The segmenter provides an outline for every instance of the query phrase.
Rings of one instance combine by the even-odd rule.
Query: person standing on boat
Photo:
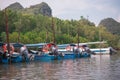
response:
[[[25,45],[21,47],[20,50],[20,54],[22,55],[23,59],[23,60],[27,61],[25,60],[28,60],[28,50],[26,46]]]

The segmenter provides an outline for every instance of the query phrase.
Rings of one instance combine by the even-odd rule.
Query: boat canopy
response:
[[[39,48],[46,44],[47,43],[37,43],[35,44],[24,44],[28,47],[38,47]]]
[[[25,45],[21,43],[20,43],[9,43],[11,44],[15,47],[21,47]]]

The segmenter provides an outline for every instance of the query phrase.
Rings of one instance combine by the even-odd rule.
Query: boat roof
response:
[[[96,44],[100,44],[107,43],[107,41],[98,41],[96,42],[89,42],[83,43],[79,43],[80,47],[81,45],[85,45]],[[74,43],[77,45],[78,45],[78,43]]]
[[[24,44],[28,47],[41,47],[46,44],[48,43],[37,43],[35,44]]]
[[[25,45],[21,43],[20,43],[9,43],[11,44],[15,47],[21,47]]]
[[[65,48],[70,44],[61,44],[56,46],[59,48]]]

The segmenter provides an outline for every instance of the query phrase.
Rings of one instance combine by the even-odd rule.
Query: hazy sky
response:
[[[84,16],[86,19],[88,16],[88,19],[96,24],[98,24],[102,19],[110,17],[115,19],[116,20],[120,22],[120,8],[119,3],[120,5],[120,0],[0,0],[0,9],[3,9],[9,5],[15,2],[19,2],[23,7],[30,7],[30,5],[33,5],[38,4],[42,2],[45,2],[51,7],[53,14],[54,17],[57,17],[61,19],[73,19],[77,20],[80,19],[80,16]]]

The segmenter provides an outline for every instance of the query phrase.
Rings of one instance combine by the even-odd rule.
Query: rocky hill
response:
[[[29,10],[33,12],[35,14],[39,14],[40,13],[44,15],[51,16],[52,16],[52,11],[50,7],[49,7],[47,3],[43,2],[41,3],[30,7]]]
[[[19,10],[24,9],[22,5],[20,3],[16,2],[17,3],[14,3],[8,6],[7,8],[13,10],[17,10],[15,11]]]
[[[107,28],[108,31],[114,34],[119,34],[120,36],[120,23],[116,21],[112,18],[108,18],[101,20],[101,22],[99,24],[99,26],[103,26]]]
[[[9,9],[19,11],[24,13],[37,14],[41,14],[47,16],[52,16],[52,10],[47,3],[43,2],[39,4],[30,6],[29,8],[23,8],[23,7],[20,3],[16,2],[17,3],[14,3],[7,7]]]

